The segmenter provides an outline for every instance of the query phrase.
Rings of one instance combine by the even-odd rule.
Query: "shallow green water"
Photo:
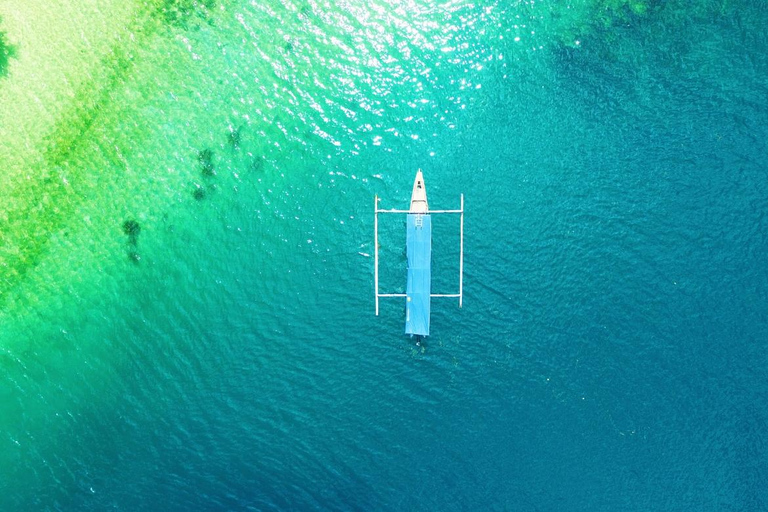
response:
[[[44,179],[14,185],[3,226],[5,273],[0,285],[0,506],[3,510],[218,509],[758,510],[766,504],[765,398],[766,280],[766,100],[765,3],[709,3],[693,8],[675,2],[459,3],[218,2],[195,14],[158,16],[104,62],[105,86],[76,100],[44,147]],[[385,208],[406,205],[416,167],[424,170],[431,207],[456,207],[460,192],[466,195],[465,308],[446,302],[433,305],[432,336],[422,346],[403,336],[403,305],[392,298],[373,317],[372,198],[378,193]],[[382,225],[382,288],[398,292],[404,287],[402,223],[388,218]],[[435,225],[435,288],[455,287],[456,222]]]

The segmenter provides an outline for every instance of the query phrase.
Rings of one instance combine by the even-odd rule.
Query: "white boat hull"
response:
[[[418,169],[415,179],[411,198],[410,213],[428,213],[428,207],[427,196],[422,171]]]

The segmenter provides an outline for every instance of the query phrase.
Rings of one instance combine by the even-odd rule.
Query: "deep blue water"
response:
[[[318,33],[303,27],[287,51],[306,67],[272,64],[295,89],[275,87],[274,112],[244,123],[241,148],[226,148],[224,118],[248,113],[248,102],[193,122],[166,96],[146,100],[162,105],[169,126],[209,122],[209,132],[194,135],[214,147],[218,170],[203,201],[192,200],[191,186],[170,206],[145,205],[138,266],[121,257],[99,281],[103,293],[62,300],[70,306],[37,316],[35,335],[8,334],[1,360],[0,510],[482,510],[559,511],[669,510],[758,511],[768,509],[768,265],[768,54],[766,2],[685,5],[662,1],[646,13],[585,25],[579,45],[563,44],[562,4],[547,4],[538,23],[531,4],[456,5],[464,23],[451,30],[438,5],[393,14],[394,41],[362,45],[378,57],[400,51],[398,64],[373,72],[350,56],[318,64],[319,55],[338,51]],[[421,344],[403,335],[403,304],[394,298],[383,302],[380,317],[373,315],[373,197],[379,193],[383,207],[405,208],[417,167],[423,168],[431,208],[456,208],[461,192],[466,198],[464,304],[433,302],[432,335]],[[239,41],[244,23],[283,33],[260,17],[257,7],[240,6],[188,35],[202,56],[200,77],[217,68],[262,76],[248,51],[217,53],[222,41]],[[382,288],[399,292],[405,287],[402,222],[382,219]],[[435,286],[446,292],[455,285],[456,219],[435,219]],[[224,89],[235,97],[272,91],[270,83],[245,78],[228,86],[184,83],[215,109]],[[439,38],[417,22],[434,17],[440,41],[459,53],[456,63],[414,37],[411,58],[403,58],[397,31],[411,29]],[[517,51],[511,26],[522,12],[539,35],[527,49]],[[300,13],[330,35],[338,19],[321,5],[308,4]],[[349,45],[358,42],[357,15],[345,14]],[[325,65],[335,69],[324,94],[315,79]],[[439,70],[417,87],[410,79],[427,67]],[[263,156],[264,168],[252,169],[252,155]],[[163,143],[167,127],[151,135]],[[489,6],[494,15],[473,16]]]

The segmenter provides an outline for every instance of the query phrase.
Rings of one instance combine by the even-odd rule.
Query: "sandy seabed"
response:
[[[3,163],[4,172],[0,174],[0,184],[6,189],[21,177],[26,177],[41,161],[42,140],[53,130],[58,120],[80,88],[89,83],[98,75],[99,64],[110,51],[118,38],[124,35],[138,11],[135,1],[68,0],[8,0],[0,4],[0,27],[16,50],[14,58],[10,59],[8,73],[0,82],[0,159]]]

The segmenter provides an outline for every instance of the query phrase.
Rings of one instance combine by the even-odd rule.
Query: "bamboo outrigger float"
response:
[[[414,183],[409,210],[379,209],[379,198],[375,195],[374,248],[374,274],[376,315],[379,315],[379,299],[385,297],[406,297],[406,317],[405,334],[429,336],[431,297],[458,298],[460,308],[462,306],[463,292],[463,230],[464,196],[461,195],[460,210],[429,210],[425,186],[422,172],[418,169]],[[396,213],[407,214],[407,251],[408,267],[406,293],[379,293],[378,272],[378,217],[379,213]],[[431,214],[460,214],[460,241],[459,286],[458,293],[450,294],[431,294]]]

